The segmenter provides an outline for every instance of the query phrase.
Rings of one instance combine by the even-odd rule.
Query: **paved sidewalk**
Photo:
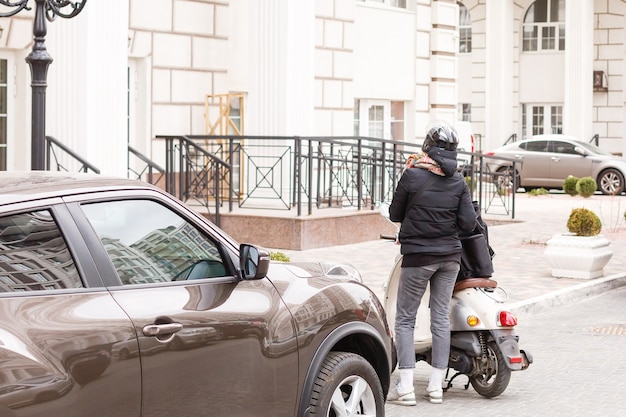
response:
[[[514,221],[504,214],[484,214],[483,219],[489,223],[489,241],[495,252],[493,278],[509,295],[509,306],[519,315],[531,314],[554,306],[564,304],[617,287],[626,285],[626,223],[623,218],[626,207],[626,197],[595,195],[588,198],[577,196],[573,197],[562,193],[552,193],[542,196],[532,196],[519,192],[516,196],[516,213]],[[566,224],[571,208],[584,207],[596,212],[603,222],[602,234],[611,240],[613,256],[605,268],[603,277],[587,280],[552,277],[550,267],[544,255],[545,243],[555,234],[566,232]],[[329,263],[349,263],[358,268],[365,282],[382,300],[384,284],[399,252],[399,246],[385,239],[361,243],[300,251],[280,250],[294,261],[308,261],[317,260]]]

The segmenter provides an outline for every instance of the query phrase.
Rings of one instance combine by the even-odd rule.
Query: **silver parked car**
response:
[[[520,164],[516,164],[517,185],[527,190],[542,187],[548,189],[561,189],[564,181],[570,175],[578,178],[591,177],[596,180],[599,189],[603,194],[618,195],[625,191],[626,159],[616,156],[589,143],[580,141],[573,137],[565,135],[554,134],[550,135],[536,135],[529,139],[509,144],[484,154],[489,157],[486,163],[490,172],[502,174],[511,171],[512,161],[496,159],[499,157],[522,160]]]
[[[0,417],[83,417],[89,415],[118,417],[207,416],[262,416],[287,417],[357,415],[384,417],[384,404],[395,362],[392,336],[381,301],[361,282],[359,272],[314,262],[291,263],[270,261],[270,254],[261,247],[238,243],[198,213],[156,187],[138,181],[85,174],[41,172],[0,172]]]

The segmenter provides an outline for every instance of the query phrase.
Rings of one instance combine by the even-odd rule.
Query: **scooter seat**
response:
[[[487,278],[467,278],[457,282],[454,287],[454,292],[469,288],[496,288],[498,283],[494,280]]]

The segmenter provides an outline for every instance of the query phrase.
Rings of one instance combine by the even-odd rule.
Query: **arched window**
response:
[[[457,2],[459,9],[459,53],[470,53],[472,50],[472,34],[471,19],[469,10],[461,3]]]
[[[565,47],[565,0],[536,0],[528,9],[524,18],[523,27],[523,51],[534,51],[557,50],[563,51]]]

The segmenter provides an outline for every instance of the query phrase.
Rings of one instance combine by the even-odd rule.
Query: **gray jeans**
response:
[[[454,286],[460,267],[459,263],[451,261],[419,267],[402,267],[401,271],[397,297],[397,308],[395,324],[396,344],[399,369],[415,368],[414,331],[417,311],[428,283],[430,281],[430,306],[432,342],[432,366],[436,368],[447,369],[450,349],[450,329],[449,312],[451,299]]]

